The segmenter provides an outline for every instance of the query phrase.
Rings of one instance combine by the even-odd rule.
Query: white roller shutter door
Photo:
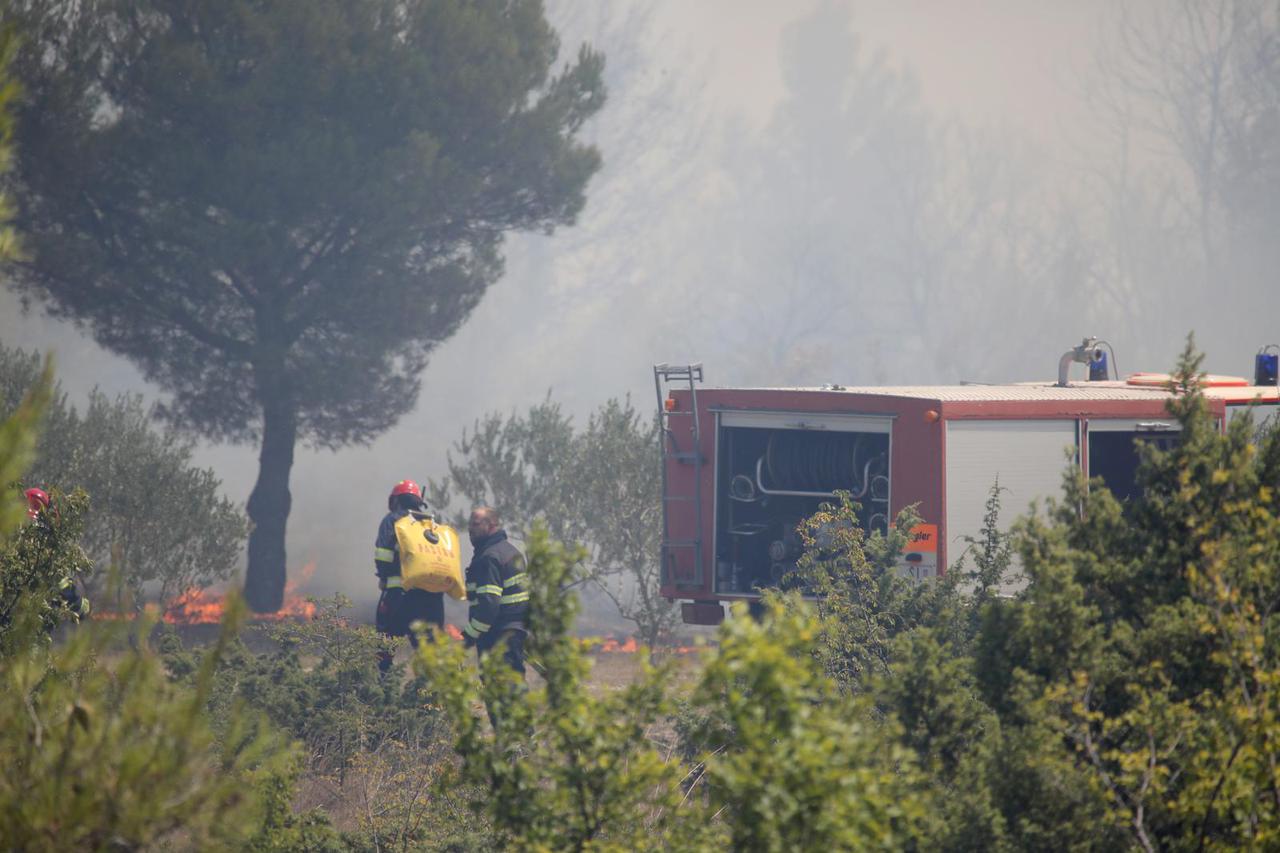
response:
[[[1027,512],[1034,499],[1061,495],[1062,475],[1068,464],[1067,449],[1078,450],[1077,420],[975,420],[946,422],[946,510],[945,531],[948,563],[953,564],[965,549],[964,535],[977,537],[981,529],[990,490],[997,478],[1002,489],[1000,528],[1007,531],[1013,520]]]

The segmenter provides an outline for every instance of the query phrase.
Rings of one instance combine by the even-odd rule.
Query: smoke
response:
[[[1217,57],[1218,42],[1198,45],[1181,37],[1196,6],[1227,9],[1239,45],[1277,32],[1274,8],[1258,2],[1026,2],[1022,0],[792,3],[732,0],[582,3],[549,2],[568,53],[584,40],[606,53],[610,102],[588,130],[606,158],[578,224],[553,235],[514,235],[506,241],[507,270],[460,332],[433,355],[416,411],[369,447],[296,454],[289,542],[290,565],[317,564],[312,592],[342,590],[368,611],[376,594],[370,547],[391,483],[442,475],[447,448],[473,420],[489,410],[523,410],[548,393],[580,418],[611,396],[651,399],[654,361],[702,360],[710,384],[928,383],[1052,378],[1059,354],[1090,333],[1112,341],[1123,371],[1168,369],[1192,328],[1213,372],[1246,374],[1256,347],[1280,338],[1267,310],[1278,262],[1273,235],[1280,233],[1277,68],[1259,46],[1252,60],[1223,59],[1230,83],[1214,150],[1204,160],[1204,93],[1194,90],[1187,67]],[[0,340],[54,350],[68,391],[132,389],[156,396],[131,366],[100,350],[69,325],[21,313],[8,294],[0,298]],[[257,472],[254,448],[202,447],[197,461],[216,468],[230,496],[246,498]],[[1161,32],[1175,48],[1149,56],[1134,35]],[[1142,99],[1151,90],[1163,92],[1168,103]]]

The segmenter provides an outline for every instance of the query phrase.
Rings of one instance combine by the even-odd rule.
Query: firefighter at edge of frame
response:
[[[523,678],[525,673],[524,654],[529,596],[525,556],[508,538],[495,508],[486,506],[474,508],[469,518],[468,530],[474,553],[466,572],[466,590],[471,603],[468,625],[463,629],[464,641],[468,647],[474,646],[480,658],[501,644],[504,659],[509,667]]]
[[[399,551],[395,523],[412,511],[422,511],[425,505],[420,487],[413,480],[402,480],[393,487],[388,498],[388,513],[381,521],[376,538],[374,552],[375,569],[381,593],[376,611],[375,624],[378,632],[389,637],[408,637],[416,649],[418,640],[411,627],[416,622],[424,623],[429,636],[433,627],[443,628],[444,620],[443,593],[414,589],[405,590],[402,579]],[[379,653],[378,662],[379,670],[384,674],[391,669],[394,652],[384,651]]]
[[[39,488],[27,488],[24,493],[27,506],[27,518],[40,530],[47,533],[53,533],[51,519],[56,518],[56,510],[52,507],[51,498],[47,492]],[[66,574],[59,578],[58,596],[61,604],[77,622],[88,618],[91,611],[89,599],[81,594],[74,579]]]

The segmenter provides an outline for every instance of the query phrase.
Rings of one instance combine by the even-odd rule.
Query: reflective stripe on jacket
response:
[[[384,588],[394,588],[401,587],[400,576],[400,561],[395,526],[396,521],[408,514],[408,509],[399,509],[386,515],[381,521],[375,542],[374,553],[375,571],[379,579],[384,581]]]
[[[69,577],[64,577],[59,584],[59,593],[67,609],[78,619],[87,618],[91,610],[89,599],[81,595],[74,580]]]

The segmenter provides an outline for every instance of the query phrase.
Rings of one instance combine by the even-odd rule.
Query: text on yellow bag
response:
[[[460,542],[457,531],[449,525],[437,522],[428,516],[417,516],[411,513],[396,521],[395,528],[399,549],[402,581],[405,588],[445,593],[458,600],[466,599],[461,566]]]

